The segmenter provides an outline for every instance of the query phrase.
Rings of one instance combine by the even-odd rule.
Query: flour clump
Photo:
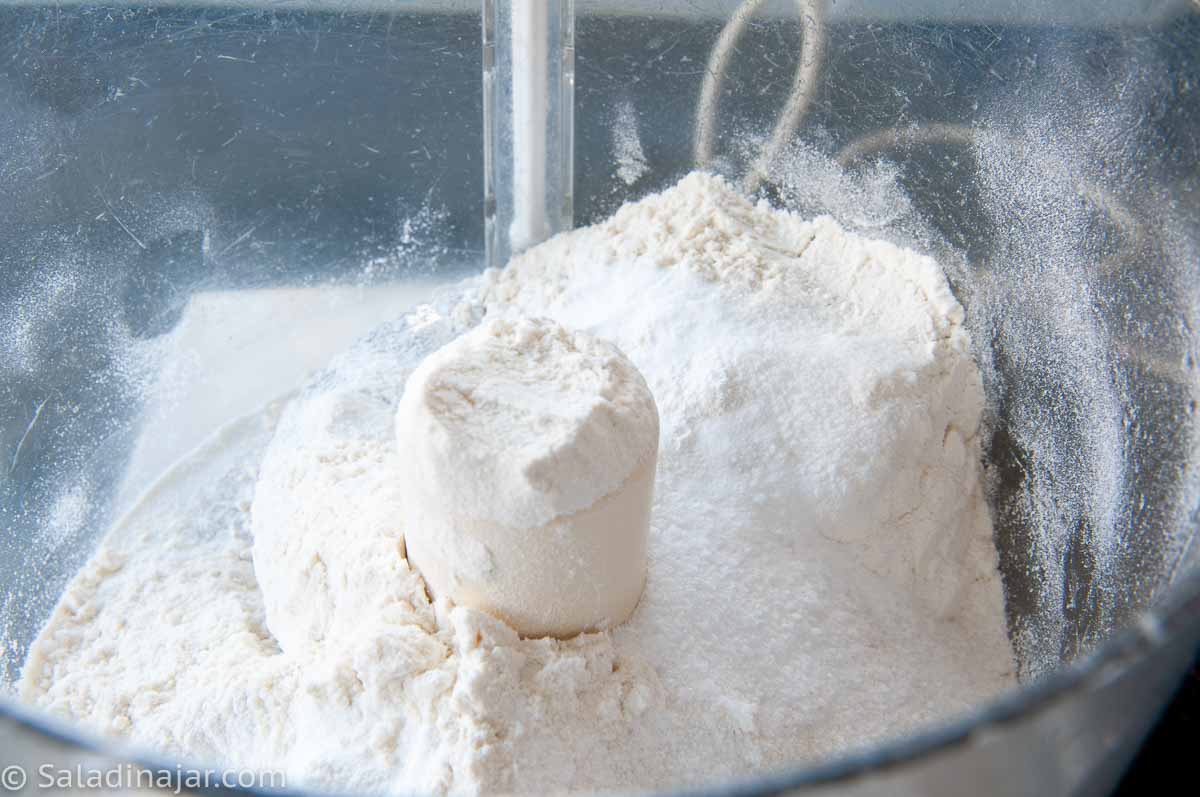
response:
[[[395,418],[407,559],[420,571],[433,595],[498,616],[523,635],[565,637],[616,626],[627,619],[640,598],[645,580],[647,539],[659,433],[657,408],[642,375],[614,345],[545,319],[487,320],[427,357],[408,379]]]
[[[847,232],[829,218],[806,219],[746,200],[717,176],[697,173],[594,226],[561,235],[458,287],[446,300],[387,325],[342,355],[285,406],[232,427],[170,473],[114,531],[71,586],[31,652],[22,681],[24,698],[68,719],[174,754],[252,768],[286,768],[294,785],[373,791],[476,793],[679,788],[784,768],[866,745],[970,708],[1015,683],[996,554],[981,486],[979,427],[984,398],[959,306],[936,262],[915,252]],[[404,450],[396,415],[408,379],[429,354],[487,324],[516,328],[530,318],[606,341],[640,374],[657,407],[657,464],[646,549],[646,583],[636,608],[623,624],[563,639],[524,636],[497,615],[432,594],[406,554]],[[527,525],[592,502],[614,486],[645,446],[617,447],[600,458],[614,468],[579,459],[545,471],[547,483],[595,472],[594,494],[563,489],[553,503],[514,502],[509,519]],[[466,484],[464,506],[487,503]]]

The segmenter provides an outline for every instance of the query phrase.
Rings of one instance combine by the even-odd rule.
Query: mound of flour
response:
[[[30,654],[22,683],[24,698],[72,720],[172,753],[293,773],[291,784],[345,789],[472,793],[675,787],[777,769],[866,744],[965,709],[1014,683],[991,529],[980,487],[978,428],[983,398],[958,305],[933,260],[848,233],[826,218],[807,220],[747,202],[717,177],[694,173],[670,190],[624,207],[608,222],[561,236],[460,287],[455,304],[426,308],[381,329],[343,355],[285,407],[235,424],[170,473],[115,530],[70,588]],[[661,437],[645,593],[631,620],[614,630],[565,640],[525,639],[485,614],[428,600],[421,578],[405,561],[393,416],[405,379],[422,357],[486,316],[543,316],[613,341],[642,372],[659,406]],[[270,590],[287,639],[272,636],[251,557],[251,518],[268,495],[297,540]]]

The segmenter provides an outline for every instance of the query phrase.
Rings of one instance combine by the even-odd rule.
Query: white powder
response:
[[[613,158],[616,166],[616,176],[627,186],[631,186],[648,173],[649,168],[638,130],[637,115],[631,100],[623,100],[617,104],[611,129]]]
[[[429,355],[408,378],[396,413],[397,479],[403,486],[401,507],[407,560],[420,572],[431,595],[499,617],[523,636],[568,638],[583,632],[611,629],[629,618],[643,593],[659,430],[657,408],[643,376],[614,346],[587,333],[570,330],[550,320],[492,318]],[[255,508],[256,563],[259,539],[290,536],[293,528],[286,511],[262,512]],[[265,565],[278,568],[277,559],[268,553]]]
[[[429,356],[407,382],[399,417],[411,421],[400,433],[399,445],[413,444],[430,450],[425,455],[409,451],[404,459],[430,466],[408,474],[405,483],[422,482],[423,493],[437,495],[458,513],[516,528],[530,528],[587,508],[616,490],[654,450],[660,423],[641,374],[609,343],[536,320],[519,319],[516,324],[496,319]]]
[[[717,178],[695,173],[667,192],[625,207],[606,223],[559,237],[461,287],[468,299],[442,312],[427,307],[349,350],[283,411],[235,424],[167,475],[117,528],[70,588],[31,653],[23,681],[24,697],[56,713],[166,751],[248,767],[283,766],[310,785],[363,790],[490,792],[676,787],[786,767],[862,745],[963,710],[1014,683],[995,554],[979,476],[980,377],[969,356],[960,308],[933,260],[847,233],[826,217],[810,221],[747,203]],[[404,561],[393,418],[404,380],[421,358],[485,315],[545,316],[613,341],[643,373],[660,409],[661,433],[645,593],[631,620],[613,631],[566,640],[526,639],[482,612],[428,601],[421,578]],[[271,637],[251,560],[250,497],[291,503],[298,546],[275,591],[294,631]]]

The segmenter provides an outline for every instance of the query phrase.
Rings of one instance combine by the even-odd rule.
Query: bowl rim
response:
[[[895,737],[809,765],[761,775],[745,776],[694,788],[655,793],[694,797],[759,797],[851,782],[859,778],[890,772],[942,755],[993,729],[1038,714],[1079,691],[1112,679],[1115,666],[1120,674],[1127,673],[1166,646],[1200,635],[1200,568],[1192,567],[1166,589],[1159,602],[1141,613],[1137,620],[1118,630],[1072,664],[1048,672],[1032,682],[1007,691],[969,711],[906,736]],[[142,747],[109,740],[18,702],[9,693],[0,695],[0,717],[35,735],[89,753],[103,755],[118,764],[132,763],[155,772],[173,776],[194,772],[231,772],[216,766],[193,766],[188,762],[151,752]],[[323,792],[300,789],[223,786],[221,792],[251,795],[292,795],[318,797]]]

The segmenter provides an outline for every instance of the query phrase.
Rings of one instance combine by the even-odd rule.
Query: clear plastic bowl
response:
[[[1023,687],[968,716],[821,764],[716,787],[717,793],[920,793],[1103,794],[1115,783],[1200,641],[1196,347],[1200,286],[1200,17],[1196,3],[840,2],[801,22],[795,2],[767,3],[730,49],[714,104],[699,102],[712,50],[737,3],[579,2],[576,41],[575,223],[599,221],[624,201],[667,186],[701,161],[736,178],[749,173],[788,102],[798,63],[820,46],[802,112],[768,165],[759,192],[776,203],[929,250],[944,263],[968,314],[989,400],[988,458],[993,517]],[[5,683],[12,686],[27,649],[66,583],[131,496],[222,422],[282,389],[367,327],[483,263],[481,31],[475,3],[303,2],[0,5],[0,261],[0,623]],[[177,764],[85,735],[0,698],[0,763],[139,761],[172,772]],[[306,316],[344,319],[334,335],[316,345],[289,334]]]

